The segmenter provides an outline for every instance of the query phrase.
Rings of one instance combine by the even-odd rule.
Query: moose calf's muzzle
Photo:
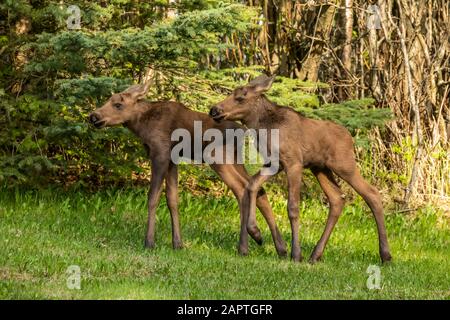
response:
[[[217,121],[219,121],[223,119],[223,114],[222,116],[223,110],[219,107],[215,106],[211,108],[209,113],[210,117]]]
[[[97,128],[101,128],[104,123],[104,121],[101,121],[101,120],[97,114],[93,113],[91,113],[89,117],[89,121]]]

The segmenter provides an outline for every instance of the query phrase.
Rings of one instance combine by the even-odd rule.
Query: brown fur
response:
[[[123,124],[141,139],[148,152],[152,168],[152,174],[150,190],[148,196],[148,222],[145,240],[145,247],[152,248],[155,244],[155,223],[156,209],[160,198],[163,180],[166,182],[166,192],[167,202],[171,215],[173,248],[182,248],[182,243],[179,224],[178,201],[178,182],[177,165],[172,162],[170,156],[171,149],[176,142],[171,142],[171,135],[174,130],[180,128],[187,129],[193,138],[194,126],[194,121],[201,121],[203,130],[214,128],[223,131],[228,128],[239,128],[239,125],[231,121],[215,122],[206,114],[190,110],[180,103],[167,101],[161,102],[150,102],[143,99],[148,89],[148,85],[131,87],[122,93],[113,95],[105,104],[90,115],[90,121],[98,128]],[[245,192],[245,187],[248,182],[249,177],[243,165],[233,164],[213,164],[212,167],[236,196],[240,205]],[[280,256],[286,256],[286,248],[276,225],[272,211],[265,192],[261,189],[257,201],[257,205],[269,225],[277,251]],[[240,254],[247,254],[248,248],[247,224],[241,215],[241,226],[239,248]],[[255,225],[248,231],[258,244],[262,244],[261,233]],[[193,155],[183,155],[188,157]]]
[[[304,117],[291,108],[278,106],[267,99],[263,94],[272,86],[273,78],[262,76],[253,81],[247,86],[237,89],[223,101],[212,108],[210,114],[216,121],[231,120],[235,121],[239,120],[248,127],[254,129],[279,129],[279,147],[280,167],[286,171],[288,180],[288,213],[291,224],[292,238],[292,258],[296,261],[302,260],[298,234],[299,220],[299,195],[303,168],[310,168],[318,180],[330,203],[329,214],[325,229],[310,258],[310,262],[316,262],[321,258],[327,242],[344,206],[343,194],[334,178],[334,173],[350,184],[364,199],[372,211],[376,221],[378,230],[380,255],[383,262],[390,261],[391,257],[384,223],[383,208],[378,190],[369,184],[362,178],[356,165],[352,137],[345,128],[332,122],[315,120]],[[271,176],[264,176],[260,172],[251,178],[246,190],[245,205],[242,206],[245,211],[242,215],[247,219],[250,230],[255,224],[255,202],[256,192]]]

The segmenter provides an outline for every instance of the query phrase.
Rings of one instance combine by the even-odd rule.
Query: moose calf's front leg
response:
[[[146,236],[145,241],[145,248],[154,248],[155,244],[155,231],[156,213],[156,209],[159,203],[160,198],[162,189],[162,185],[164,176],[167,171],[167,167],[164,167],[164,165],[152,165],[152,175],[150,188],[148,196],[148,220]]]
[[[246,187],[245,191],[243,204],[241,207],[242,212],[241,217],[243,217],[243,222],[247,229],[250,234],[252,234],[259,231],[257,227],[256,220],[256,204],[257,200],[258,192],[263,183],[268,180],[271,176],[267,175],[263,175],[260,170],[258,173],[251,177]]]

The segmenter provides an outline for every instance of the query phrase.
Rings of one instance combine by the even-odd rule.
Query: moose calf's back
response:
[[[326,121],[321,121],[304,118],[293,109],[278,106],[266,98],[263,94],[271,88],[274,78],[261,75],[245,86],[237,88],[226,98],[211,108],[210,114],[216,121],[227,120],[240,120],[250,128],[258,130],[265,129],[279,129],[279,159],[287,175],[288,185],[288,214],[291,226],[291,255],[294,261],[300,261],[302,256],[299,244],[299,196],[303,167],[310,167],[331,204],[325,229],[311,256],[310,261],[315,262],[321,258],[324,248],[343,209],[342,192],[334,178],[333,172],[339,176],[361,195],[371,209],[377,223],[380,256],[383,262],[391,261],[391,258],[384,221],[382,201],[379,192],[361,176],[356,166],[352,139],[348,131],[339,125]],[[270,177],[266,170],[261,170],[253,176],[248,183],[246,190],[249,200],[242,209],[244,217],[248,217],[247,224],[250,229],[256,224],[255,205],[256,192]]]
[[[127,126],[140,137],[145,137],[145,142],[149,144],[151,140],[157,143],[170,139],[174,131],[181,128],[187,130],[194,139],[196,121],[201,127],[203,135],[205,130],[213,128],[217,129],[223,132],[227,129],[232,129],[243,128],[238,124],[231,121],[224,121],[219,123],[211,119],[207,114],[191,110],[182,104],[177,102],[169,101],[153,102],[141,100],[138,107],[143,110],[136,118],[128,122]]]
[[[347,129],[342,126],[330,121],[312,119],[304,117],[297,112],[290,108],[284,107],[279,107],[279,115],[277,121],[272,123],[272,128],[280,128],[280,140],[288,143],[281,144],[282,152],[289,155],[294,152],[300,152],[305,167],[315,166],[316,167],[335,166],[335,162],[340,160],[345,161],[350,155],[354,160],[353,149],[353,140]]]

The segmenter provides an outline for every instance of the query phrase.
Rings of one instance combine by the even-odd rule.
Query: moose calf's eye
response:
[[[115,103],[117,104],[114,104],[114,108],[118,109],[116,110],[121,110],[123,107],[123,105],[119,103]]]
[[[244,88],[240,90],[235,92],[234,95],[235,100],[238,102],[242,102],[244,101],[247,94],[247,90]]]

